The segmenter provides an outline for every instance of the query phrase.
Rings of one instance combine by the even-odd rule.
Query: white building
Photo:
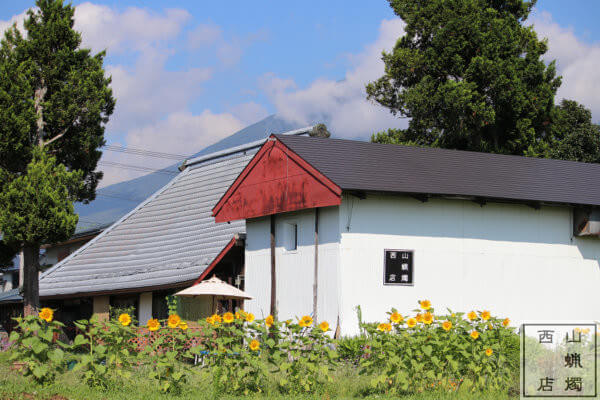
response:
[[[261,317],[276,311],[280,320],[315,313],[319,321],[326,320],[343,335],[357,334],[358,330],[356,306],[360,305],[364,322],[383,320],[392,306],[405,313],[414,309],[419,299],[430,299],[439,312],[454,311],[487,310],[518,323],[523,321],[600,320],[600,267],[600,246],[595,208],[600,206],[600,165],[563,161],[327,139],[274,135],[260,150],[213,209],[216,222],[246,219],[245,291],[254,297],[244,308]]]

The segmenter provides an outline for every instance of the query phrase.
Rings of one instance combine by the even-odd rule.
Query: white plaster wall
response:
[[[581,239],[572,237],[571,209],[564,207],[543,207],[538,210],[522,205],[488,203],[482,207],[470,201],[436,199],[423,203],[408,197],[368,195],[364,200],[345,196],[340,209],[340,303],[343,335],[357,334],[358,328],[355,307],[361,305],[364,321],[383,320],[391,306],[405,313],[416,308],[418,299],[430,299],[440,313],[448,307],[457,311],[490,309],[494,315],[510,317],[515,323],[526,321],[600,320],[600,273],[598,261],[600,257],[600,239]],[[411,287],[383,285],[383,249],[414,249],[415,284]]]
[[[312,314],[313,307],[314,261],[314,241],[315,209],[277,215],[275,232],[276,240],[277,306],[280,319],[294,318]],[[270,265],[270,217],[247,220],[246,226],[247,232],[245,260],[246,264],[245,281],[245,290],[255,298],[245,303],[246,309],[261,318],[269,315],[271,278]],[[318,316],[319,320],[328,320],[334,327],[338,312],[337,271],[339,255],[339,227],[337,207],[321,208],[319,220],[319,277]],[[298,225],[298,246],[296,250],[285,250],[285,225],[294,223]]]
[[[152,317],[152,292],[146,292],[144,293],[140,293],[139,298],[138,317],[138,321],[141,326],[145,326]]]

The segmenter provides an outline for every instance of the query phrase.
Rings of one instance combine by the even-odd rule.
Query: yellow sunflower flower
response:
[[[270,315],[265,318],[265,325],[269,328],[273,325],[274,321],[274,317],[271,315]]]
[[[126,313],[122,313],[118,318],[118,320],[123,326],[127,326],[130,325],[131,321],[131,319],[130,315]]]
[[[417,322],[418,321],[414,318],[409,318],[407,321],[407,326],[410,328],[412,328],[416,326]]]
[[[312,317],[305,315],[300,319],[299,324],[302,327],[309,327],[312,325],[313,321]]]
[[[393,312],[390,316],[389,318],[390,322],[394,323],[395,324],[401,323],[404,319],[402,315],[397,312]]]
[[[510,320],[509,318],[505,318],[502,323],[504,327],[506,327],[510,324]]]
[[[39,313],[39,318],[46,321],[47,323],[52,322],[53,318],[53,310],[47,307],[43,307]]]
[[[255,318],[255,316],[251,313],[247,313],[246,316],[246,321],[249,322],[253,322]]]
[[[452,327],[452,322],[450,321],[444,321],[442,324],[442,328],[446,331],[450,331]]]
[[[255,339],[251,341],[249,346],[252,351],[257,351],[260,347],[260,343],[256,340]]]
[[[415,318],[418,323],[422,323],[423,321],[423,315],[419,313],[415,316]]]
[[[431,302],[428,300],[422,300],[421,302],[420,300],[420,305],[423,310],[429,310],[431,307]]]
[[[329,323],[325,321],[324,321],[319,324],[319,329],[320,327],[321,331],[326,332],[330,330],[329,325]]]
[[[227,312],[223,314],[223,322],[228,324],[233,322],[234,320],[234,316],[231,312]]]
[[[208,316],[210,317],[206,317],[206,322],[212,325],[216,324],[215,323],[215,321],[213,317],[214,316]]]
[[[391,324],[387,323],[380,323],[377,328],[379,331],[384,332],[388,332],[392,329]]]
[[[212,317],[214,321],[214,323],[216,323],[217,324],[222,322],[222,320],[221,316],[217,314],[213,314]]]
[[[491,348],[487,348],[485,351],[485,354],[489,357],[493,354],[493,350]]]
[[[151,318],[153,319],[148,320],[147,324],[148,330],[153,332],[158,330],[160,327],[160,323],[157,319]]]
[[[181,321],[178,326],[180,329],[184,331],[188,329],[188,325],[187,322],[183,321]]]
[[[423,322],[428,325],[430,325],[433,321],[434,318],[432,313],[428,312],[423,315]]]
[[[178,327],[179,323],[181,322],[181,318],[176,314],[173,314],[169,315],[167,322],[168,327],[173,329]]]
[[[491,317],[491,315],[489,311],[485,310],[482,313],[481,311],[481,316],[482,320],[486,321],[490,319]]]
[[[470,333],[470,337],[475,340],[479,338],[479,332],[475,330]]]
[[[477,313],[474,311],[472,311],[468,313],[467,316],[469,320],[473,321],[477,319],[478,319]]]
[[[236,311],[235,314],[235,319],[241,319],[241,315],[239,311]]]

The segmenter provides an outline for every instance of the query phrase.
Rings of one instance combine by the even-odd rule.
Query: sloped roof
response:
[[[260,147],[263,141],[236,149],[233,153],[225,151],[212,157],[198,158],[163,188],[91,241],[42,275],[40,281],[40,296],[45,297],[122,290],[136,290],[144,288],[188,283],[198,278],[207,266],[236,233],[245,231],[245,221],[216,224],[211,214],[212,207]]]
[[[421,147],[371,143],[353,140],[310,138],[274,135],[278,140],[342,189],[349,191],[365,191],[452,196],[465,196],[486,199],[523,202],[538,204],[543,203],[596,206],[600,206],[600,164],[556,160]]]

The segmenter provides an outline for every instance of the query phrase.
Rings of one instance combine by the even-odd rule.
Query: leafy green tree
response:
[[[533,28],[523,25],[536,1],[510,0],[388,0],[397,15],[406,23],[404,36],[399,39],[391,52],[384,52],[385,73],[381,78],[367,85],[368,98],[390,109],[393,114],[411,118],[407,129],[390,130],[373,136],[372,140],[379,142],[413,144],[488,152],[537,156],[547,154],[549,150],[545,132],[553,111],[555,93],[562,80],[556,74],[554,62],[546,65],[542,59],[547,50],[547,40],[539,40]]]
[[[582,105],[572,100],[562,100],[561,104],[555,107],[552,116],[552,120],[548,130],[548,134],[551,144],[546,155],[551,158],[592,163],[600,163],[600,126],[592,122],[592,116],[591,111],[587,109]]]
[[[101,153],[98,149],[104,145],[104,128],[114,109],[115,102],[110,87],[110,78],[106,76],[103,67],[104,52],[93,55],[90,50],[80,48],[81,35],[73,29],[74,8],[60,0],[37,0],[35,10],[30,10],[24,25],[27,34],[22,34],[14,27],[6,31],[0,47],[0,230],[6,243],[15,244],[24,252],[24,303],[26,315],[35,313],[39,304],[38,281],[39,247],[41,243],[50,243],[66,239],[73,234],[78,218],[73,211],[72,201],[88,202],[94,199],[97,185],[103,174],[95,171]]]

